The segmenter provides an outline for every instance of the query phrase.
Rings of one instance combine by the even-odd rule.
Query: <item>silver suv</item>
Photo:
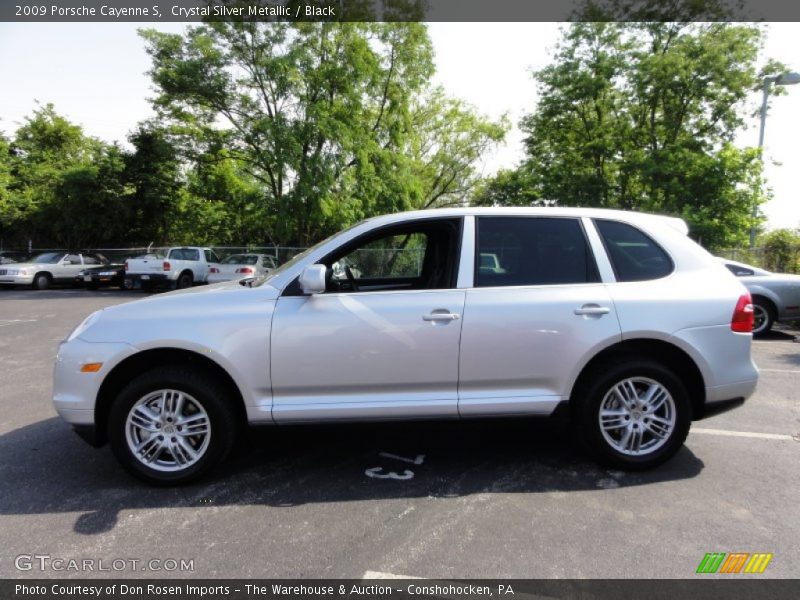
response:
[[[753,310],[748,292],[722,264],[688,238],[684,221],[646,214],[586,209],[450,209],[394,214],[364,221],[318,244],[262,278],[181,291],[109,308],[89,315],[60,346],[55,372],[54,401],[59,414],[89,441],[99,446],[107,440],[120,462],[133,473],[155,484],[185,482],[206,473],[228,454],[242,425],[336,421],[570,415],[585,444],[602,463],[628,469],[651,468],[672,456],[684,443],[691,421],[737,405],[753,393],[758,375],[750,355]]]

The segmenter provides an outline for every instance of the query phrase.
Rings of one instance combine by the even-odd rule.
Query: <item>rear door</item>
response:
[[[459,411],[462,416],[516,414],[548,414],[569,394],[571,382],[582,365],[601,348],[620,339],[620,326],[609,293],[602,282],[580,218],[509,217],[481,216],[476,218],[476,236],[473,286],[467,293],[461,343],[459,395]]]

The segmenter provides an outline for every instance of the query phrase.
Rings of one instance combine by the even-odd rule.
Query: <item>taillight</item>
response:
[[[254,273],[254,269],[250,267],[244,267],[236,270],[236,273],[245,274],[252,274]]]
[[[124,271],[127,271],[129,267],[128,268],[128,263],[126,260],[123,267]]]
[[[754,311],[751,297],[749,293],[741,295],[736,305],[731,321],[731,328],[733,332],[751,333],[754,325]]]
[[[218,269],[214,267],[210,267],[209,272],[210,273],[218,273],[220,272],[219,269]]]
[[[171,266],[169,262],[168,261],[164,261],[163,264],[163,271],[169,271],[171,270]]]

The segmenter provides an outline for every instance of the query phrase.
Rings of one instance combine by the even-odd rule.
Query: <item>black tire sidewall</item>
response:
[[[177,281],[177,289],[183,289],[188,288],[192,286],[193,280],[192,276],[185,273],[180,275]]]
[[[576,405],[573,411],[573,417],[577,422],[582,440],[599,462],[607,466],[632,470],[642,470],[652,468],[671,458],[682,446],[688,434],[692,415],[690,398],[685,386],[673,371],[655,361],[634,358],[623,363],[606,364],[594,371],[592,383],[585,387],[579,398],[574,399]],[[603,436],[598,420],[599,409],[605,396],[612,387],[621,381],[631,377],[645,377],[656,381],[667,388],[674,400],[676,412],[676,425],[667,443],[657,450],[645,456],[631,456],[623,454],[610,446]]]
[[[773,325],[775,320],[775,316],[772,307],[768,303],[763,301],[759,299],[754,299],[753,304],[758,306],[762,308],[765,312],[767,316],[766,319],[766,324],[764,328],[759,332],[755,332],[752,334],[756,337],[762,336],[768,333],[771,329]]]
[[[199,478],[220,463],[229,453],[237,436],[238,425],[234,411],[224,387],[198,370],[179,368],[164,368],[147,372],[133,380],[122,390],[112,405],[108,421],[108,439],[112,451],[121,464],[132,474],[149,483],[157,485],[174,485],[186,483]],[[193,466],[178,472],[162,472],[147,467],[134,457],[127,445],[125,430],[128,413],[135,403],[147,393],[166,388],[178,390],[187,393],[200,403],[209,416],[211,436],[206,452]]]
[[[47,290],[50,286],[50,277],[46,274],[40,273],[35,276],[33,283],[34,289],[41,290]]]

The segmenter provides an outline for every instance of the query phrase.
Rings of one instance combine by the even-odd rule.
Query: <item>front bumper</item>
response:
[[[59,348],[54,369],[53,382],[53,403],[58,414],[67,422],[74,426],[94,426],[95,418],[95,404],[100,386],[110,370],[127,357],[135,353],[137,349],[126,343],[90,343],[77,338],[68,342],[62,342]],[[81,372],[81,365],[92,362],[102,363],[101,369],[96,372]]]
[[[0,275],[0,285],[31,285],[33,282],[34,274],[28,275]]]

